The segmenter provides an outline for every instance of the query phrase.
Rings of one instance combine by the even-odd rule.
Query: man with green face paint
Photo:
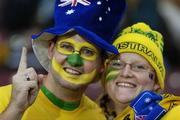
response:
[[[77,86],[79,85],[80,86],[92,82],[97,74],[97,69],[95,69],[99,67],[99,65],[90,65],[90,63],[94,62],[98,62],[97,59],[101,59],[100,54],[100,53],[96,47],[95,47],[91,44],[83,40],[82,36],[81,38],[77,33],[73,33],[73,32],[68,35],[67,35],[58,38],[56,46],[57,51],[62,55],[66,56],[65,62],[71,66],[69,69],[65,67],[63,67],[63,64],[59,64],[55,57],[52,60],[52,66],[57,73],[65,80]],[[91,71],[84,68],[82,71],[82,68],[84,66],[88,66],[89,69],[94,66],[94,67]],[[70,37],[72,35],[75,37]],[[71,71],[69,70],[70,68],[71,70]],[[79,41],[79,45],[78,43]]]
[[[106,120],[100,108],[83,93],[89,84],[98,80],[103,70],[103,62],[105,54],[105,51],[116,54],[118,53],[117,49],[110,44],[113,39],[113,35],[117,32],[116,27],[118,26],[124,12],[126,4],[124,0],[102,0],[104,1],[96,0],[77,0],[79,1],[71,0],[56,0],[54,16],[55,23],[54,27],[45,30],[39,34],[32,36],[32,45],[36,56],[41,64],[49,74],[45,75],[38,75],[34,69],[27,67],[26,48],[23,48],[19,67],[17,72],[13,77],[12,81],[13,81],[12,85],[4,86],[0,88],[0,120],[15,120],[19,119],[26,120]]]

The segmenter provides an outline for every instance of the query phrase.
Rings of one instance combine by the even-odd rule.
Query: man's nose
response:
[[[78,67],[83,65],[83,61],[79,54],[72,54],[67,57],[67,61],[70,65],[74,67]]]

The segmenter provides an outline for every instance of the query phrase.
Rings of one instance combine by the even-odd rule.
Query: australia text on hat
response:
[[[68,5],[71,4],[71,6],[77,6],[78,3],[83,4],[81,5],[87,6],[91,4],[92,3],[86,0],[60,0],[60,2],[64,2],[60,4],[57,6],[63,7]]]

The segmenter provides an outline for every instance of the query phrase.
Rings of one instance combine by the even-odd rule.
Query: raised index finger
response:
[[[22,49],[21,57],[18,69],[17,73],[21,72],[27,69],[27,49],[28,48],[24,47]]]

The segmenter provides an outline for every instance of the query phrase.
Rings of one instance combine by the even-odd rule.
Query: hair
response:
[[[100,106],[102,109],[104,114],[107,119],[108,120],[112,120],[116,117],[116,113],[113,107],[112,108],[113,104],[112,106],[113,102],[110,98],[106,92],[103,92],[102,96],[101,94],[97,101]]]

